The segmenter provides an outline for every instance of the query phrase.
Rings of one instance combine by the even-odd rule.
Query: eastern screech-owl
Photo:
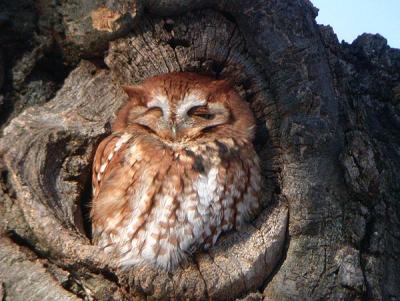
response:
[[[122,266],[149,264],[171,270],[181,263],[188,255],[199,249],[207,249],[215,243],[221,233],[235,228],[255,212],[260,204],[261,177],[258,157],[252,145],[255,127],[254,117],[248,106],[227,82],[191,73],[170,73],[146,79],[141,85],[123,87],[130,99],[118,113],[110,136],[104,139],[98,147],[93,164],[93,202],[91,211],[94,242],[108,251],[117,253]]]

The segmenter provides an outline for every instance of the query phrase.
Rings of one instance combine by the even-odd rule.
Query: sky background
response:
[[[337,35],[340,42],[343,40],[350,43],[358,36],[364,32],[373,34],[378,33],[385,37],[388,41],[388,45],[394,48],[400,48],[400,0],[312,0],[311,1],[319,10],[317,19],[318,24],[331,25]]]

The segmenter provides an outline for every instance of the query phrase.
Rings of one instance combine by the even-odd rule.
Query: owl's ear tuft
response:
[[[138,85],[133,86],[129,85],[123,85],[121,86],[124,91],[129,97],[130,98],[139,98],[139,99],[143,97],[145,93],[144,88]]]
[[[232,89],[233,84],[231,80],[227,79],[222,79],[218,80],[215,80],[212,82],[215,89],[215,90],[219,91],[223,90],[227,90]]]

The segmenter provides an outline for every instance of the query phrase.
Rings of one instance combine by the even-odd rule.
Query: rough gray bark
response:
[[[85,1],[81,4],[68,0],[55,5],[51,1],[41,0],[22,11],[32,17],[23,31],[19,22],[0,24],[9,31],[0,35],[5,59],[0,68],[5,70],[1,116],[4,128],[0,144],[2,159],[1,203],[0,294],[3,300],[42,300],[47,294],[59,300],[199,299],[285,300],[400,300],[399,232],[400,161],[400,51],[388,47],[384,38],[365,34],[351,44],[339,43],[331,28],[317,25],[315,21],[316,11],[308,1],[195,0],[191,1]],[[249,101],[257,119],[256,148],[262,160],[265,179],[265,208],[256,220],[240,231],[225,235],[209,252],[196,254],[190,264],[169,274],[147,268],[122,272],[94,246],[90,245],[90,222],[87,215],[90,198],[90,167],[97,144],[108,131],[115,112],[126,99],[119,85],[138,82],[151,75],[179,70],[194,71],[232,80],[239,93]],[[11,16],[19,10],[18,4],[6,8]],[[36,32],[36,38],[26,42]]]

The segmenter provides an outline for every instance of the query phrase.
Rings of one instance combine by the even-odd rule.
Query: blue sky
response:
[[[331,25],[338,37],[339,41],[345,40],[346,42],[350,43],[359,35],[365,32],[374,34],[378,33],[385,37],[388,41],[389,46],[396,48],[400,48],[400,0],[315,0],[311,0],[315,7],[319,8],[317,20],[319,24]]]

